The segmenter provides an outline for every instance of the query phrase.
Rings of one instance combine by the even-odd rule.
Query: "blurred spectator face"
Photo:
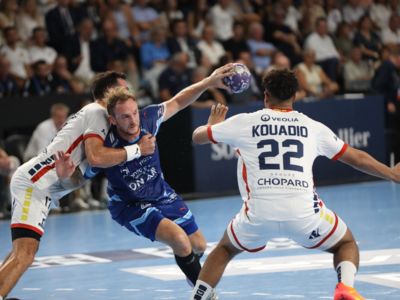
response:
[[[263,39],[264,30],[261,24],[259,23],[252,23],[250,26],[250,37],[255,40],[259,41]]]
[[[35,12],[36,14],[36,8],[37,8],[36,4],[36,0],[26,0],[24,4],[24,8],[26,12],[34,14]]]
[[[240,61],[250,69],[252,69],[254,65],[252,60],[251,53],[246,51],[247,52],[240,52],[239,57],[239,61]]]
[[[11,28],[13,29],[10,29],[6,32],[5,37],[6,43],[11,46],[13,46],[18,42],[19,38],[17,31],[15,28]]]
[[[359,6],[359,2],[361,1],[357,0],[348,0],[348,4],[351,6],[355,7]]]
[[[175,72],[180,73],[184,72],[187,68],[187,66],[189,59],[187,53],[182,52],[180,53],[175,54],[171,61],[171,67]]]
[[[109,19],[105,21],[104,22],[103,27],[103,31],[105,36],[107,40],[112,40],[117,38],[118,36],[118,30],[116,25],[115,22],[110,19]]]
[[[142,6],[142,7],[147,5],[148,1],[149,0],[136,0],[135,3],[136,1],[136,5],[141,6]]]
[[[209,26],[205,26],[203,32],[203,39],[208,42],[210,42],[214,41],[214,39],[215,35],[214,30],[212,26],[208,25]]]
[[[359,47],[356,47],[352,48],[350,56],[351,56],[351,60],[355,62],[356,63],[360,63],[362,59],[362,53],[360,48]]]
[[[57,73],[58,72],[63,71],[68,69],[68,65],[67,60],[64,56],[58,56],[55,61],[54,63],[54,67],[53,67],[55,72]]]
[[[51,117],[57,129],[59,130],[65,122],[68,116],[69,111],[68,110],[67,108],[61,107],[57,107],[54,109],[52,109],[51,113]]]
[[[243,24],[239,23],[235,23],[237,24],[234,24],[233,30],[234,36],[235,38],[240,39],[244,36],[244,29]]]
[[[10,12],[17,12],[18,8],[18,4],[16,0],[3,0],[2,7],[5,11]]]
[[[151,34],[152,39],[154,43],[159,44],[161,44],[165,42],[166,40],[166,33],[164,29],[160,27],[156,28],[154,28]]]
[[[107,66],[107,70],[114,71],[122,73],[125,73],[126,70],[125,69],[123,61],[119,60],[114,60],[110,62],[109,62]]]
[[[328,31],[327,26],[327,22],[324,20],[318,20],[316,26],[316,31],[319,35],[323,36],[327,34]]]
[[[220,6],[224,8],[228,7],[231,3],[231,0],[219,0],[219,2]]]
[[[350,38],[351,29],[350,25],[344,22],[343,22],[341,23],[340,23],[337,29],[337,36],[343,38]]]
[[[91,19],[87,18],[82,21],[80,25],[79,31],[82,37],[87,40],[91,38],[93,33],[94,27],[93,23]]]
[[[274,22],[277,24],[282,25],[284,23],[286,15],[285,10],[280,7],[279,7],[275,9],[274,14]]]
[[[305,64],[309,66],[314,65],[315,61],[315,52],[311,50],[306,50],[304,54],[303,55],[303,59]]]
[[[370,31],[372,27],[372,22],[368,16],[365,16],[360,19],[360,25],[359,29],[361,30]]]
[[[279,68],[288,69],[290,69],[290,61],[287,56],[280,52],[275,55],[273,65]]]
[[[44,46],[47,40],[47,35],[45,31],[46,30],[38,30],[34,33],[33,37],[34,43],[39,46]]]
[[[175,0],[168,0],[167,5],[170,10],[174,10],[177,9],[177,1]]]
[[[4,57],[0,57],[0,77],[7,77],[9,75],[10,71],[11,65],[8,59]]]
[[[70,4],[71,0],[59,0],[57,1],[59,6],[64,7],[66,7]]]
[[[50,67],[44,62],[42,63],[40,63],[35,66],[35,75],[40,78],[45,79],[47,78],[50,73]]]
[[[182,20],[183,21],[177,21],[174,26],[174,32],[176,37],[186,37],[187,33],[187,26],[186,22]]]

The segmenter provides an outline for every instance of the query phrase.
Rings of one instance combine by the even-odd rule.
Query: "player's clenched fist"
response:
[[[150,155],[154,153],[155,149],[155,144],[156,140],[155,137],[150,134],[146,134],[139,140],[138,144],[140,148],[141,154],[143,156]]]
[[[210,114],[207,125],[213,125],[221,122],[225,120],[227,112],[228,112],[228,107],[222,104],[212,105]]]

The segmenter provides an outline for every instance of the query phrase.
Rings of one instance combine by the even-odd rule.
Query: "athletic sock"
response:
[[[355,276],[357,269],[355,265],[352,262],[348,261],[343,261],[338,264],[338,265],[336,269],[338,276],[338,282],[341,282],[346,285],[352,287],[354,286]]]
[[[175,259],[177,264],[183,272],[194,286],[201,270],[201,266],[199,260],[199,259],[192,251],[191,254],[185,257],[182,257],[175,255]]]
[[[210,285],[203,281],[199,280],[197,280],[190,299],[193,300],[205,300],[209,298],[211,294],[213,289]]]

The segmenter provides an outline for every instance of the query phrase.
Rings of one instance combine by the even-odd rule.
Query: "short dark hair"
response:
[[[46,32],[46,29],[44,27],[39,26],[35,27],[32,31],[32,36],[34,36],[37,32],[41,32],[42,31]]]
[[[3,35],[6,36],[7,36],[8,33],[13,30],[16,30],[16,27],[14,26],[7,26],[3,28]]]
[[[299,85],[298,81],[294,72],[287,69],[273,69],[267,73],[263,79],[263,85],[266,93],[275,100],[282,102],[288,100],[293,97],[296,93],[298,89]]]
[[[103,99],[109,88],[114,87],[112,86],[117,86],[117,80],[120,79],[126,80],[126,75],[123,73],[112,71],[108,71],[106,72],[100,73],[96,75],[92,82],[91,89],[92,94],[95,100],[99,99]]]

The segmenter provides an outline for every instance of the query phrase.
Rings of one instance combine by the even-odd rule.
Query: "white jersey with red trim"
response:
[[[336,160],[345,152],[347,145],[341,140],[326,126],[296,111],[281,111],[269,109],[263,109],[256,112],[240,114],[232,117],[221,123],[207,127],[210,141],[229,144],[238,150],[239,156],[237,173],[240,192],[245,204],[247,213],[263,217],[270,220],[283,221],[303,218],[313,214],[318,210],[319,201],[314,192],[314,188],[312,168],[315,159],[321,155]]]
[[[92,103],[87,105],[70,117],[49,145],[38,155],[19,167],[18,174],[23,176],[31,181],[38,189],[48,189],[58,181],[58,178],[54,168],[55,153],[62,151],[70,154],[74,164],[79,167],[86,157],[83,141],[89,137],[97,137],[104,141],[109,128],[106,109],[97,103]]]

